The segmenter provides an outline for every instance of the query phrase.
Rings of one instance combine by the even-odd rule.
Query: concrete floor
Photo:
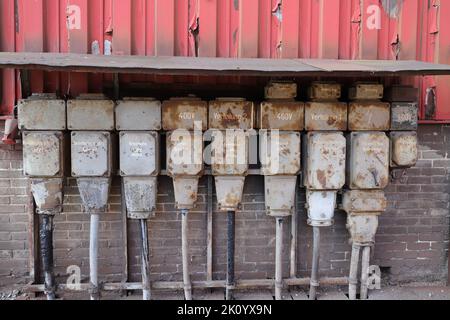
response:
[[[450,287],[446,287],[437,285],[421,284],[408,284],[410,285],[384,287],[380,290],[373,290],[369,292],[369,300],[450,300]],[[22,292],[20,286],[0,287],[0,300],[41,300],[46,299],[42,296],[34,297],[30,295]],[[235,296],[236,300],[252,300],[269,301],[274,299],[272,290],[260,290],[244,292],[236,291]],[[348,300],[345,287],[326,288],[324,287],[318,291],[318,300]],[[212,291],[194,291],[194,300],[224,300],[224,294],[222,290],[216,290]],[[102,295],[102,299],[107,300],[140,300],[140,296],[138,292],[124,296],[117,292],[107,292]],[[154,300],[184,300],[183,292],[163,292],[154,292],[153,297]],[[308,300],[306,289],[290,290],[283,293],[284,300]],[[89,300],[88,293],[76,293],[66,292],[61,294],[61,299],[66,300]]]

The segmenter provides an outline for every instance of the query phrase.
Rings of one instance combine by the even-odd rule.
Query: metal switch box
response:
[[[188,98],[173,98],[167,101],[164,101],[162,105],[162,117],[163,129],[167,131],[173,131],[178,129],[193,130],[199,130],[206,131],[208,124],[208,109],[207,102],[197,98],[186,97]]]
[[[253,129],[254,121],[254,105],[253,103],[240,98],[220,98],[209,103],[209,128],[212,129],[224,130],[231,129],[237,129],[248,130]]]
[[[72,173],[72,177],[95,177],[110,176],[112,172],[113,161],[112,158],[112,138],[110,132],[71,132],[71,151]]]
[[[336,203],[337,191],[313,191],[307,190],[306,195],[306,206],[308,214],[308,225],[320,227],[331,226],[333,223],[334,212],[336,207]]]
[[[351,236],[352,243],[357,245],[364,246],[369,246],[373,245],[375,241],[375,237],[378,227],[378,216],[374,215],[356,215],[358,216],[351,215],[347,215],[347,222],[346,226]]]
[[[418,140],[416,132],[390,132],[391,158],[391,167],[413,167],[417,163],[418,157]]]
[[[419,89],[412,86],[398,85],[394,85],[388,88],[387,88],[385,96],[386,100],[392,102],[411,102],[416,103],[419,99]]]
[[[166,139],[167,149],[167,169],[169,176],[175,177],[176,176],[197,176],[202,174],[203,170],[203,136],[201,132],[192,132],[184,130],[176,130],[178,131],[169,132]]]
[[[388,131],[390,128],[390,107],[389,103],[385,103],[376,101],[358,101],[349,103],[348,126],[349,131]]]
[[[211,160],[212,174],[216,176],[239,175],[246,175],[248,168],[249,156],[248,152],[249,140],[248,133],[243,130],[227,130],[225,131],[213,130],[211,134],[212,141],[211,144]]]
[[[362,83],[357,83],[355,87],[351,87],[349,90],[349,99],[352,100],[379,100],[383,98],[384,92],[384,88],[382,84]]]
[[[120,132],[120,172],[122,176],[156,176],[159,172],[159,137],[157,132]]]
[[[25,100],[20,100],[18,103],[18,123],[20,130],[49,130],[62,131],[66,130],[66,104],[64,100],[50,99],[30,98]]]
[[[297,85],[296,83],[288,82],[270,82],[265,88],[265,98],[268,99],[295,99],[297,96]]]
[[[418,128],[418,103],[401,103],[395,102],[391,104],[391,131],[416,131]]]
[[[153,99],[135,98],[127,98],[121,101],[118,101],[115,109],[116,121],[116,129],[119,130],[159,131],[161,128],[161,102]]]
[[[147,219],[154,216],[156,208],[157,190],[157,177],[133,177],[129,178],[125,177],[123,180],[124,186],[124,195],[126,203],[128,218],[135,219]]]
[[[64,147],[64,136],[62,132],[55,131],[57,132],[23,132],[23,159],[24,175],[36,177],[62,177],[64,174],[64,159],[63,155]]]
[[[341,85],[337,83],[331,82],[313,82],[308,89],[308,95],[309,99],[314,100],[338,100],[341,96]]]
[[[67,101],[67,112],[68,130],[81,130],[104,131],[111,131],[115,129],[114,112],[114,102],[110,100],[94,99],[89,100],[85,99],[77,99]]]
[[[389,139],[384,132],[354,132],[350,134],[349,145],[350,143],[347,169],[349,173],[349,185],[350,189],[384,189],[389,184]]]
[[[346,148],[346,140],[342,133],[338,132],[334,133],[320,132],[311,132],[306,135],[306,143],[305,141],[306,151],[303,157],[306,157],[305,164],[306,175],[305,176],[305,187],[311,190],[337,190],[343,187],[345,182]]]
[[[305,104],[305,129],[308,131],[347,131],[347,111],[348,107],[346,103],[336,102],[310,102]]]
[[[260,158],[262,166],[261,171],[261,175],[296,175],[300,172],[301,166],[301,137],[299,132],[298,132],[259,130],[260,152]]]
[[[280,217],[286,216],[290,216],[294,212],[295,204],[295,194],[296,190],[297,176],[267,176],[264,178],[266,211],[269,216]]]
[[[276,100],[278,101],[270,101],[262,102],[259,106],[257,114],[257,127],[261,129],[275,129],[287,131],[300,131],[304,130],[304,109],[305,111],[304,102],[286,101]]]
[[[387,206],[387,200],[383,191],[377,190],[348,190],[343,194],[342,202],[343,210],[349,214],[354,215],[380,214],[386,210]]]

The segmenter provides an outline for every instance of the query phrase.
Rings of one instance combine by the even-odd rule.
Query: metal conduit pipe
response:
[[[349,299],[352,300],[356,300],[356,296],[358,280],[358,268],[360,252],[360,245],[353,244],[350,264],[349,283]]]
[[[90,241],[89,254],[90,276],[90,283],[91,287],[90,294],[91,300],[100,300],[100,292],[98,284],[98,240],[99,218],[99,214],[93,213],[90,218]]]
[[[365,246],[362,253],[362,262],[361,277],[360,298],[362,300],[366,300],[368,297],[368,279],[369,263],[370,259],[371,247],[369,246]]]
[[[227,267],[226,290],[226,300],[233,300],[233,291],[235,288],[235,273],[234,269],[235,265],[235,257],[234,259],[235,251],[235,211],[228,211],[227,216]]]
[[[53,256],[53,216],[45,214],[41,215],[39,232],[40,244],[41,256],[44,275],[45,291],[48,300],[56,300],[55,290],[56,292],[56,287],[54,279],[53,268],[54,263]]]
[[[275,300],[282,300],[283,277],[282,276],[282,262],[283,240],[283,230],[284,218],[276,218],[276,236],[275,267]]]
[[[319,275],[318,277],[319,270],[320,248],[320,227],[314,226],[313,229],[313,247],[312,268],[310,282],[310,288],[309,299],[312,300],[316,300],[316,297],[317,287],[319,287]]]
[[[151,300],[150,271],[149,264],[150,266],[149,257],[148,234],[147,219],[140,219],[139,222],[140,222],[141,236],[141,266],[143,293],[143,300]]]
[[[189,264],[188,240],[187,234],[188,234],[187,226],[188,224],[188,210],[185,209],[181,210],[182,220],[182,253],[183,275],[184,291],[186,300],[192,300],[192,286],[190,277]]]

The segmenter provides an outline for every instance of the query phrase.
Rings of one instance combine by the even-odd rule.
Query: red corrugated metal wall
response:
[[[438,0],[160,0],[2,0],[0,4],[0,51],[66,52],[129,55],[156,55],[242,57],[371,59],[413,59],[450,64],[450,1]],[[101,90],[104,77],[111,80],[109,76],[95,75],[31,72],[31,92],[51,92],[58,91],[75,95],[81,92],[96,92]],[[426,100],[432,105],[434,92],[437,100],[437,109],[427,117],[437,120],[450,120],[450,77],[428,77],[414,81],[423,88],[422,103]],[[21,96],[19,72],[5,70],[1,78],[1,114],[10,115],[16,98]],[[169,76],[147,77],[123,76],[120,81],[147,81],[170,82],[174,80]],[[425,107],[421,115],[425,117]]]

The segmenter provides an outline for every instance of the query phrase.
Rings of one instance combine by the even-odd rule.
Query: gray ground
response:
[[[369,292],[369,300],[450,300],[450,287],[439,284],[429,284],[418,283],[399,286],[386,286],[379,290],[373,290]],[[9,285],[0,287],[0,300],[36,300],[46,299],[41,295],[34,297],[32,294],[24,293],[22,285]],[[318,300],[347,300],[346,291],[346,287],[321,287],[318,293]],[[273,300],[273,292],[269,290],[257,290],[244,292],[236,291],[235,296],[236,300]],[[111,300],[140,300],[140,296],[139,292],[125,294],[122,292],[107,292],[102,295],[102,299]],[[194,300],[223,300],[225,294],[220,290],[212,291],[194,291]],[[153,299],[158,300],[183,300],[183,292],[164,292],[160,291],[153,293]],[[307,300],[307,290],[303,289],[293,289],[284,292],[283,297],[286,300]],[[61,299],[68,300],[84,300],[89,299],[88,293],[81,293],[65,292],[59,294]]]

